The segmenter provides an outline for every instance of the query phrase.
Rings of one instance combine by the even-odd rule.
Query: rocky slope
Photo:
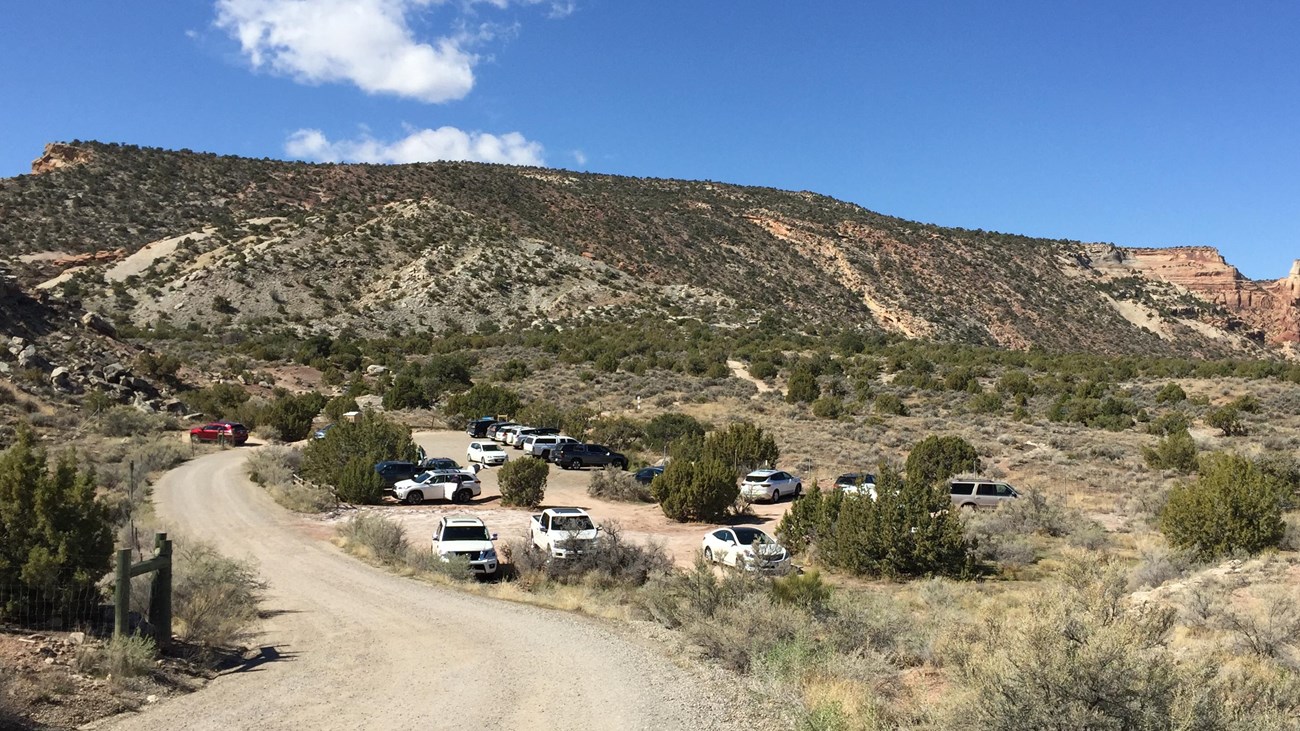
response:
[[[588,318],[691,317],[724,325],[767,320],[806,330],[849,327],[950,341],[1025,348],[1204,355],[1260,355],[1266,346],[1295,341],[1296,281],[1251,283],[1214,256],[1183,256],[1183,250],[1133,250],[933,226],[892,218],[816,194],[700,182],[643,179],[469,163],[437,163],[399,166],[315,165],[89,143],[50,145],[30,175],[0,180],[0,249],[27,288],[43,282],[51,297],[76,299],[125,321],[196,327],[337,332],[345,327],[361,334],[502,327]]]

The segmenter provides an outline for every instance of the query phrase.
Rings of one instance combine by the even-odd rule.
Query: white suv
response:
[[[476,462],[486,466],[505,464],[508,460],[508,455],[499,445],[490,440],[479,440],[470,443],[467,452],[467,462],[472,464]]]
[[[577,439],[564,435],[533,435],[524,438],[522,450],[527,454],[538,457],[547,461],[551,453],[557,446],[565,444],[574,444],[579,443]]]
[[[490,575],[497,573],[499,563],[493,542],[498,535],[490,533],[481,519],[471,516],[452,515],[441,519],[433,536],[431,549],[444,561],[449,561],[452,556],[460,556],[468,560],[470,571],[475,574]]]
[[[798,497],[802,491],[802,484],[800,479],[786,472],[777,470],[764,469],[751,472],[745,477],[740,490],[741,496],[750,500],[757,500],[761,499],[776,502],[784,496]]]

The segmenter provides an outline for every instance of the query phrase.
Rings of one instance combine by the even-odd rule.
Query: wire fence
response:
[[[110,592],[95,582],[85,581],[69,581],[37,586],[0,584],[0,630],[64,630],[79,629],[95,631],[112,628],[113,611]]]

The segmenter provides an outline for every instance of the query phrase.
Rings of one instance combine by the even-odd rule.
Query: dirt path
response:
[[[680,668],[610,625],[574,615],[485,599],[425,585],[366,566],[306,530],[308,523],[277,506],[243,475],[244,449],[206,455],[167,474],[155,487],[155,501],[164,526],[175,536],[209,540],[229,555],[253,557],[268,585],[264,607],[268,615],[254,641],[262,647],[262,658],[219,678],[206,689],[102,724],[101,728],[141,730],[258,728],[262,729],[646,729],[753,728],[733,710],[734,694],[711,692],[706,673]]]
[[[727,360],[726,363],[736,377],[751,383],[756,387],[757,391],[753,398],[757,398],[763,394],[776,390],[770,385],[760,379],[756,378],[750,374],[742,362],[735,360]]]

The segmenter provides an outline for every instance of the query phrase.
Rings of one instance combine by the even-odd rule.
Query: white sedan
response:
[[[508,461],[508,454],[496,443],[490,440],[478,440],[470,443],[467,452],[467,463],[478,463],[486,466],[503,465]]]
[[[756,570],[778,572],[788,571],[790,567],[790,553],[762,530],[750,527],[729,527],[716,529],[705,535],[702,545],[705,560],[747,570]]]

